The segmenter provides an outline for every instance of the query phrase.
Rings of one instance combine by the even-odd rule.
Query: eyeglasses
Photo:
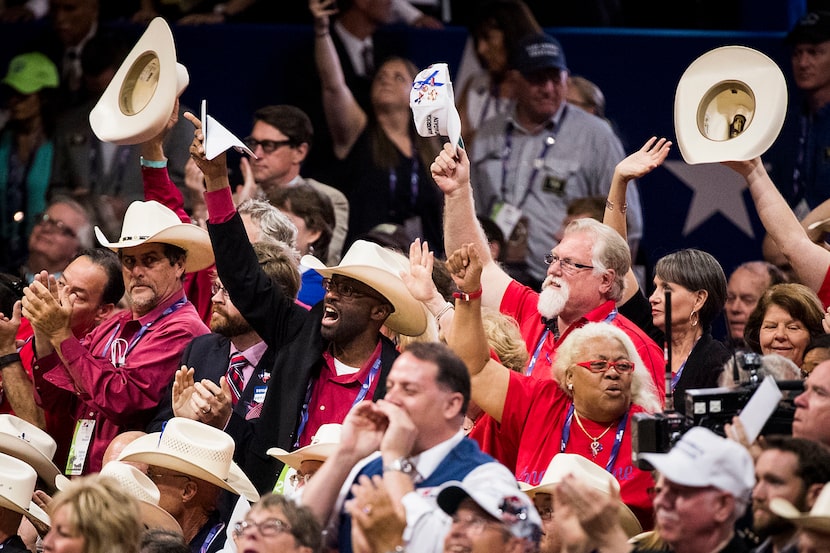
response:
[[[506,531],[504,524],[494,520],[488,520],[484,518],[475,516],[469,516],[463,517],[455,513],[452,517],[452,524],[459,526],[461,530],[472,536],[480,535],[488,526],[500,529],[501,530]]]
[[[601,373],[611,368],[615,368],[620,374],[634,372],[635,364],[627,360],[612,361],[604,360],[588,360],[590,361],[577,362],[576,365],[583,367],[594,373]]]
[[[293,145],[294,141],[289,139],[277,141],[269,140],[258,140],[250,136],[243,140],[244,144],[253,151],[256,151],[257,146],[261,146],[264,153],[269,154],[284,146]]]
[[[162,478],[183,478],[189,481],[192,479],[188,476],[183,474],[172,474],[152,473],[148,472],[147,475],[149,479],[155,483],[158,480]]]
[[[562,271],[572,273],[578,270],[592,269],[596,268],[594,266],[577,263],[567,258],[562,258],[552,253],[548,253],[544,256],[544,260],[547,265],[554,265],[559,261]]]
[[[553,508],[549,507],[548,508],[542,509],[537,510],[542,520],[551,520],[553,516],[554,512]]]
[[[332,291],[341,296],[347,298],[353,298],[371,297],[377,299],[383,299],[378,296],[367,292],[360,291],[352,284],[346,280],[334,280],[330,278],[323,278],[322,285],[325,291],[328,292]]]
[[[224,298],[228,298],[229,294],[226,288],[221,284],[217,282],[213,282],[211,286],[211,296],[215,295],[221,291]]]
[[[291,526],[287,523],[279,519],[271,518],[258,523],[246,521],[242,521],[238,522],[233,525],[233,534],[238,537],[244,534],[247,529],[252,528],[256,528],[262,536],[271,537],[276,536],[282,533],[291,533]]]
[[[314,473],[304,474],[294,473],[289,476],[289,481],[292,486],[297,488],[301,481],[303,485],[308,483]]]
[[[70,238],[77,238],[77,233],[64,222],[49,216],[49,214],[44,212],[36,215],[34,219],[34,225],[45,225],[51,229],[59,231],[64,236]]]

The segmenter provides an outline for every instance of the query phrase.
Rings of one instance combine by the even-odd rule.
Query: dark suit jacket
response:
[[[229,338],[215,332],[194,338],[182,354],[182,365],[194,368],[194,381],[207,379],[218,384],[220,378],[226,374],[228,368],[231,343]],[[253,403],[256,387],[266,385],[267,375],[273,369],[274,355],[270,349],[265,352],[246,385],[232,415],[227,430],[237,444],[234,459],[240,465],[244,459],[244,449],[239,447],[241,443],[246,443],[252,433],[252,424],[245,419],[249,405]],[[158,407],[156,415],[147,428],[147,432],[156,432],[161,431],[163,424],[174,416],[172,406],[172,380]]]
[[[323,362],[322,354],[330,344],[319,334],[324,302],[319,303],[309,311],[295,303],[293,299],[284,295],[261,269],[245,232],[241,219],[238,214],[225,223],[207,223],[215,254],[217,271],[234,304],[243,316],[265,341],[276,357],[260,417],[253,425],[253,433],[247,444],[242,467],[261,494],[271,490],[283,465],[265,453],[271,446],[289,450],[293,449],[302,408],[309,383],[318,376]],[[373,399],[383,398],[386,390],[386,379],[398,352],[391,341],[382,336],[381,373]],[[237,432],[230,424],[227,431],[233,435]]]

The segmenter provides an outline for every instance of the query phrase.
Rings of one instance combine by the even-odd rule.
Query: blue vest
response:
[[[474,469],[486,463],[495,462],[492,457],[481,451],[477,443],[473,440],[465,437],[458,445],[451,450],[429,477],[415,484],[415,489],[436,487],[450,481],[462,481]],[[340,553],[352,553],[351,532],[351,517],[345,510],[341,510],[339,521],[338,545]],[[374,476],[383,474],[383,459],[379,456],[366,464],[352,482],[357,482],[360,475]],[[350,500],[353,496],[350,490],[345,499]]]

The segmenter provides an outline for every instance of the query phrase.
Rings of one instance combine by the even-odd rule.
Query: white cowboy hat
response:
[[[321,425],[311,440],[310,444],[290,452],[280,448],[269,448],[266,453],[269,455],[278,459],[296,470],[300,470],[301,462],[308,460],[312,460],[325,461],[329,456],[333,454],[340,441],[342,429],[342,424],[332,423]]]
[[[34,469],[28,464],[21,460],[5,454],[0,453],[0,507],[22,514],[31,520],[50,525],[50,520],[47,514],[31,500],[35,490],[38,476]]]
[[[372,242],[357,239],[343,257],[339,265],[328,268],[321,260],[309,255],[302,256],[301,264],[320,273],[324,277],[329,278],[333,275],[343,275],[359,281],[369,286],[385,297],[394,306],[394,312],[385,320],[385,325],[392,330],[407,336],[418,336],[426,330],[426,314],[424,305],[411,295],[400,276],[401,271],[409,271],[409,262],[405,256]]]
[[[200,479],[242,496],[252,502],[259,501],[259,494],[249,479],[233,460],[234,442],[230,435],[221,430],[196,421],[175,416],[167,422],[163,431],[149,434],[138,438],[124,447],[117,460],[139,462],[166,468]]]
[[[531,486],[524,482],[519,482],[519,486],[531,499],[538,493],[552,494],[556,484],[560,483],[566,475],[574,474],[581,482],[609,495],[611,487],[619,493],[620,488],[619,483],[613,475],[586,458],[575,454],[560,453],[553,457],[539,485]],[[619,522],[626,534],[632,537],[642,532],[642,526],[630,508],[620,501],[619,506]]]
[[[446,63],[436,63],[421,72],[415,77],[410,94],[410,103],[417,132],[422,136],[426,137],[442,135],[448,136],[451,145],[463,147],[461,139],[461,121],[455,104],[453,88],[449,75],[449,70]]]
[[[172,515],[158,505],[160,498],[160,492],[158,488],[150,478],[136,467],[127,463],[119,461],[110,461],[105,464],[100,471],[100,475],[109,477],[117,481],[123,490],[137,499],[142,523],[146,528],[159,528],[183,533],[180,525]],[[72,481],[60,474],[56,479],[57,489],[63,491]]]
[[[8,414],[0,414],[0,453],[4,453],[23,461],[32,467],[43,480],[49,491],[55,491],[55,478],[61,471],[52,460],[58,447],[56,442],[48,433],[34,425],[16,416]]]
[[[751,159],[764,153],[776,139],[783,125],[787,107],[787,90],[784,75],[775,62],[761,52],[742,46],[725,46],[709,51],[694,61],[682,75],[676,91],[674,109],[674,122],[678,146],[686,163],[691,164]]]
[[[177,98],[189,83],[189,76],[185,67],[177,62],[174,42],[170,28],[163,18],[157,17],[151,21],[146,30],[117,71],[112,80],[89,115],[90,124],[94,133],[100,140],[122,145],[139,144],[159,134],[164,128],[170,118]]]
[[[132,202],[126,211],[120,238],[115,242],[109,242],[98,226],[94,228],[99,244],[115,251],[119,249],[137,246],[146,242],[165,243],[178,246],[187,252],[185,267],[186,272],[194,272],[208,267],[214,263],[214,256],[208,232],[193,224],[183,223],[173,211],[154,200]]]
[[[806,513],[802,513],[788,501],[782,498],[775,498],[770,501],[769,507],[771,511],[777,515],[789,520],[795,524],[801,527],[826,533],[830,533],[830,485],[825,485],[817,498],[815,503],[810,511]]]

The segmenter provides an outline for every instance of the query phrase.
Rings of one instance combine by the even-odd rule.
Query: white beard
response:
[[[548,276],[543,284],[542,291],[539,296],[537,307],[538,312],[544,317],[548,319],[552,319],[556,317],[561,313],[568,301],[570,293],[568,285],[564,281],[559,281],[558,286],[552,285],[552,277]]]

